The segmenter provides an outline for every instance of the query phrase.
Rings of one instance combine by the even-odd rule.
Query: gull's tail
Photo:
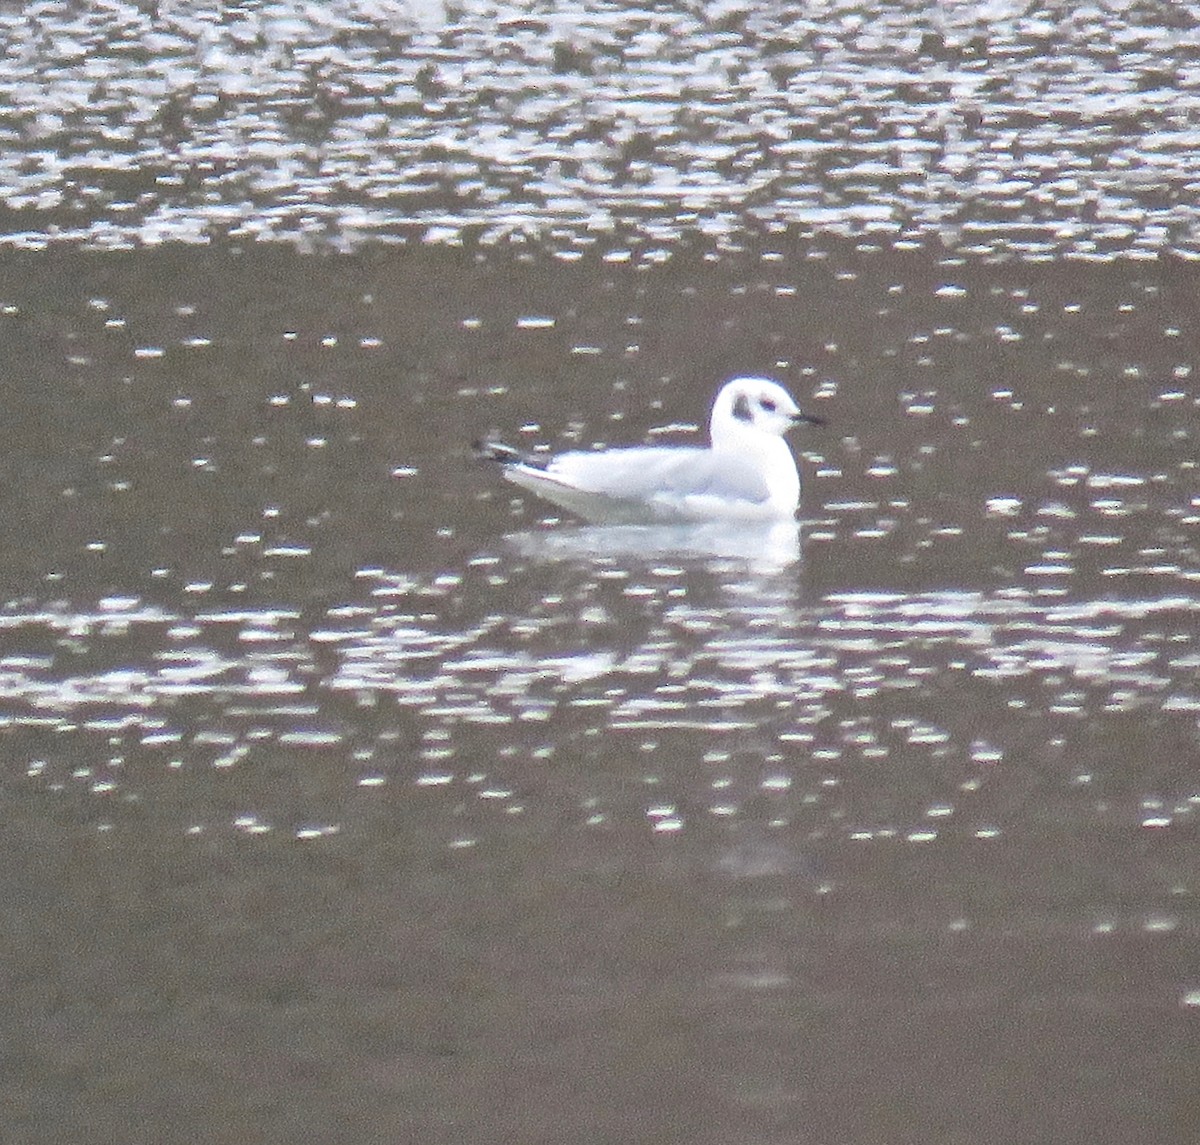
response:
[[[489,438],[475,440],[471,446],[477,459],[494,461],[502,465],[523,465],[530,468],[545,469],[550,461],[549,455],[537,455],[522,451],[501,441]]]

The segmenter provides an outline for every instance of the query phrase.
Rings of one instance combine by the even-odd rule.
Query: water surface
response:
[[[30,4],[0,12],[0,345],[4,346],[0,610],[5,1068],[0,1074],[4,1141],[839,1142],[1112,1142],[1185,1140],[1194,1122],[1200,720],[1196,460],[1196,5],[1137,3],[1040,10],[1006,3],[738,5],[272,3]],[[529,448],[699,439],[718,382],[748,372],[777,375],[827,427],[798,434],[803,519],[772,534],[582,528],[472,461],[469,440],[494,430]]]
[[[0,282],[8,409],[0,657],[8,917],[4,959],[17,1032],[3,1086],[13,1139],[231,1139],[563,1140],[982,1140],[1127,1141],[1131,1133],[1178,1139],[1189,1113],[1196,1010],[1197,638],[1193,272],[1182,264],[998,271],[829,243],[652,262],[438,250],[326,260],[267,251],[9,255]],[[578,528],[470,460],[469,438],[494,427],[529,445],[695,439],[716,381],[735,369],[775,372],[830,426],[797,436],[805,487],[800,528],[775,539]]]
[[[1196,157],[1200,86],[1200,11],[1195,3],[1086,3],[1057,8],[990,0],[931,6],[923,2],[630,5],[605,2],[499,5],[483,0],[349,0],[319,5],[280,0],[224,5],[176,0],[159,4],[22,5],[0,15],[5,49],[0,77],[0,235],[14,246],[80,245],[105,249],[232,238],[277,241],[307,249],[356,249],[379,242],[535,239],[566,251],[616,240],[660,255],[696,235],[731,243],[750,233],[838,234],[898,249],[946,249],[984,259],[1152,257],[1198,251]]]

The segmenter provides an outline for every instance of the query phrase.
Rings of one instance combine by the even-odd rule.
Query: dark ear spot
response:
[[[739,393],[735,399],[732,411],[733,416],[739,420],[749,422],[753,420],[753,416],[748,399],[745,394]]]

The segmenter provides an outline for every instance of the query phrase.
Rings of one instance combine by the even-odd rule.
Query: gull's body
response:
[[[653,446],[570,452],[547,456],[525,454],[497,441],[478,444],[479,454],[501,462],[505,478],[592,523],[666,523],[715,521],[771,522],[793,518],[799,503],[800,481],[793,454],[783,436],[796,422],[820,420],[803,415],[786,389],[768,378],[734,378],[719,390],[710,413],[710,447]]]

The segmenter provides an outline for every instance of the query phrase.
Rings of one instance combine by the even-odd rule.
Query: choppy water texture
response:
[[[1101,1143],[1190,1140],[1197,1063],[1200,695],[1195,243],[1193,6],[845,5],[523,9],[357,5],[110,5],[8,7],[0,72],[0,345],[4,348],[0,512],[0,966],[6,1015],[0,1122],[4,1142],[276,1142]],[[759,532],[582,528],[471,459],[470,439],[495,429],[526,448],[698,439],[715,385],[735,372],[776,374],[826,426],[796,435],[804,486],[798,527]]]
[[[1041,6],[1002,2],[630,5],[609,3],[527,5],[346,0],[321,5],[279,1],[226,5],[193,2],[11,5],[0,17],[4,51],[0,80],[0,229],[11,244],[79,243],[103,248],[231,235],[353,248],[378,239],[536,236],[573,250],[611,235],[656,252],[695,232],[736,242],[747,228],[856,236],[892,247],[932,246],[981,257],[1195,253],[1199,244],[1196,165],[1200,111],[1200,8],[1174,0]]]
[[[1198,726],[1195,274],[1183,264],[991,269],[803,242],[713,257],[707,248],[661,263],[430,249],[325,259],[266,251],[9,255],[0,265],[0,331],[7,349],[0,683],[8,995],[18,1030],[2,1085],[10,1138],[47,1141],[108,1132],[124,1140],[391,1140],[398,1125],[418,1140],[1127,1141],[1130,1133],[1178,1139],[1190,1120],[1196,1013]],[[735,368],[776,371],[828,425],[800,438],[804,522],[771,535],[577,528],[470,460],[469,437],[497,426],[528,445],[695,438],[716,379]]]

